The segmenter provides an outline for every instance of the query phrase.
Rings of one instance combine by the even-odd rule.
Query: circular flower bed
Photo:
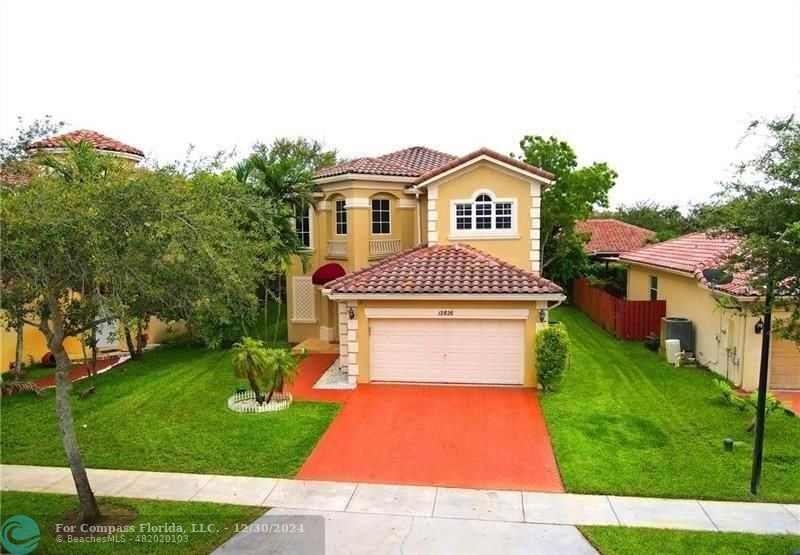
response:
[[[258,413],[278,411],[288,409],[292,402],[292,395],[289,393],[275,393],[269,403],[258,404],[254,391],[244,391],[246,392],[233,394],[228,400],[228,408],[233,411],[245,413]],[[266,398],[268,394],[263,395]]]

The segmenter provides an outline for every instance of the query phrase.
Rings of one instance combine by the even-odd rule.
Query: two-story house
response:
[[[534,350],[536,329],[547,324],[549,308],[565,299],[559,286],[540,276],[540,213],[542,189],[552,183],[553,174],[485,148],[459,158],[422,147],[413,147],[382,156],[361,158],[319,171],[314,178],[318,187],[315,203],[296,218],[297,232],[308,247],[312,265],[304,272],[298,260],[288,277],[289,340],[296,343],[313,337],[339,343],[341,367],[352,382],[384,381],[536,385]]]

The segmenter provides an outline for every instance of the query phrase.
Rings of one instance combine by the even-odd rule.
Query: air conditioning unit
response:
[[[694,332],[691,320],[679,317],[663,317],[661,320],[661,330],[660,337],[662,349],[666,349],[666,341],[670,339],[679,339],[681,350],[687,352],[694,353],[695,349]]]

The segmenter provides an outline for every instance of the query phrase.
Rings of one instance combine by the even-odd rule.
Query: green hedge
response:
[[[545,391],[552,391],[557,389],[569,360],[569,337],[563,325],[551,325],[537,332],[535,349],[536,357],[537,377],[540,384]]]

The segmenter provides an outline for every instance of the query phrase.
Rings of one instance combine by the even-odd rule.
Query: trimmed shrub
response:
[[[535,352],[536,356],[537,378],[542,388],[546,391],[553,391],[557,389],[569,361],[569,338],[564,326],[559,325],[555,326],[551,325],[537,332]]]

